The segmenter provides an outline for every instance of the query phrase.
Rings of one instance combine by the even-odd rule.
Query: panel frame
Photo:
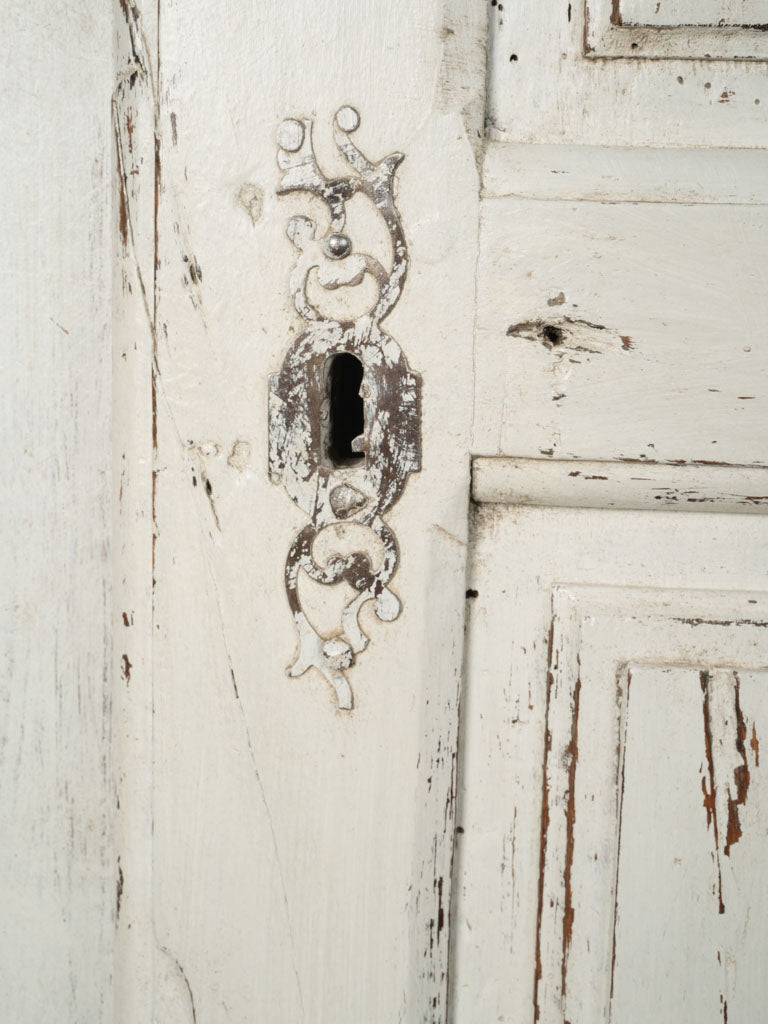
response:
[[[539,507],[482,503],[475,505],[467,595],[469,608],[460,754],[457,847],[452,914],[451,1005],[455,1024],[500,1017],[530,1024],[534,1019],[533,989],[536,959],[536,899],[540,876],[542,803],[553,586],[579,592],[607,591],[612,600],[617,587],[660,603],[671,593],[700,600],[685,606],[694,621],[678,625],[692,635],[715,630],[727,647],[726,628],[696,622],[707,618],[728,619],[726,601],[735,593],[737,619],[758,615],[763,622],[767,597],[764,585],[768,536],[764,517],[713,514],[686,516],[673,513]],[[735,858],[754,857],[755,821],[762,830],[762,787],[757,787],[746,809],[745,838],[735,849]],[[736,1020],[739,1003],[755,995],[740,986],[731,1007]],[[688,661],[692,647],[683,648],[667,661]],[[578,742],[584,759],[590,754],[589,736],[583,735]],[[733,660],[733,652],[725,651],[721,665]],[[562,963],[552,961],[547,968],[560,972]],[[761,712],[759,740],[767,729]],[[561,732],[570,739],[569,720]],[[631,650],[618,660],[631,661]]]
[[[539,0],[521,0],[492,8],[490,12],[487,134],[491,141],[598,146],[768,148],[768,85],[762,60],[692,59],[672,55],[667,59],[637,59],[637,50],[625,53],[585,55],[585,38],[590,39],[585,4],[574,0],[553,0],[543,6]],[[621,33],[622,28],[610,25],[610,0],[600,0],[599,19],[590,1],[591,25]],[[625,29],[629,32],[662,33],[666,30]]]
[[[568,984],[573,953],[578,944],[590,949],[590,941],[578,934],[581,923],[571,879],[574,855],[577,790],[579,786],[579,700],[583,671],[580,653],[584,628],[604,630],[606,646],[601,655],[601,677],[617,679],[615,752],[610,759],[615,776],[611,795],[617,827],[608,860],[595,867],[593,881],[604,888],[602,903],[591,886],[590,895],[596,903],[613,905],[613,935],[603,936],[602,961],[615,957],[615,939],[622,783],[623,745],[626,690],[632,665],[682,666],[705,670],[768,671],[768,659],[754,644],[755,630],[764,629],[768,620],[768,595],[758,592],[654,591],[627,587],[573,586],[561,584],[553,586],[546,721],[547,736],[542,803],[542,833],[536,955],[535,1018],[543,1024],[566,1024],[571,1020],[609,1020],[612,979],[596,965],[590,973],[580,964],[573,983]],[[601,957],[596,934],[591,934],[592,956]],[[602,979],[602,1005],[594,1005],[595,991]],[[635,628],[631,644],[618,623]],[[718,633],[726,644],[718,655]]]
[[[768,8],[764,0],[701,0],[662,0],[662,4],[655,0],[618,0],[616,7],[616,20],[620,18],[623,24],[668,26],[683,25],[694,26],[698,25],[718,27],[725,26],[758,27],[768,19]],[[744,11],[748,4],[753,12]],[[670,7],[674,10],[671,16],[669,12]],[[702,14],[702,7],[707,12]]]
[[[622,19],[620,0],[585,0],[585,19],[584,56],[589,59],[620,59],[746,61],[768,61],[768,36],[763,25],[695,25],[685,24],[665,26],[649,25],[627,22]]]

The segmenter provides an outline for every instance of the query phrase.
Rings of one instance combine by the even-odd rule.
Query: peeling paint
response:
[[[571,880],[573,861],[576,822],[575,793],[576,771],[578,760],[578,725],[581,678],[578,677],[575,684],[573,700],[571,737],[565,754],[568,780],[566,823],[566,841],[564,881],[564,899],[562,946],[561,979],[561,998],[565,998],[567,986],[567,957],[572,938],[574,915],[573,898]]]
[[[713,746],[710,683],[710,673],[703,670],[700,674],[700,681],[703,697],[703,712],[705,747],[709,785],[708,792],[702,778],[702,787],[704,794],[704,805],[707,815],[707,825],[712,824],[714,832],[715,854],[717,877],[717,892],[719,913],[724,915],[725,909],[722,893],[722,874],[720,862],[720,851],[719,834],[715,796],[715,788],[716,784],[713,751]]]
[[[245,209],[254,225],[255,225],[261,220],[263,213],[264,192],[258,185],[250,182],[245,182],[240,188],[236,194],[236,201]]]
[[[736,750],[741,762],[734,767],[733,774],[733,790],[729,782],[728,817],[726,839],[724,850],[725,856],[730,856],[730,851],[733,845],[738,842],[742,835],[742,830],[738,812],[738,808],[746,802],[751,777],[748,765],[745,744],[747,736],[747,730],[740,704],[740,680],[738,674],[734,672],[734,709],[736,720]]]
[[[239,472],[243,472],[248,465],[251,455],[251,445],[249,441],[239,440],[234,442],[230,453],[227,459],[227,465]]]
[[[505,332],[508,337],[516,337],[539,342],[548,350],[556,350],[556,354],[563,355],[567,352],[577,352],[595,354],[618,350],[627,351],[634,347],[630,336],[616,333],[604,325],[566,316],[557,316],[552,318],[528,320],[510,325]],[[559,304],[560,295],[553,300],[548,300],[548,306]]]
[[[285,120],[278,130],[278,163],[283,173],[277,193],[305,192],[322,199],[328,207],[331,222],[324,238],[316,238],[316,224],[306,216],[293,216],[286,231],[298,254],[289,284],[296,310],[310,325],[290,346],[280,371],[269,378],[269,472],[273,481],[282,483],[291,499],[309,516],[312,523],[301,531],[289,551],[285,573],[286,590],[299,637],[299,652],[287,674],[297,676],[314,666],[334,688],[340,709],[352,709],[352,692],[344,672],[369,642],[358,623],[359,610],[371,599],[378,619],[391,622],[400,612],[400,600],[387,588],[398,562],[398,543],[381,516],[399,499],[410,473],[420,470],[420,377],[409,369],[399,345],[379,328],[400,297],[408,266],[406,240],[393,198],[394,175],[404,155],[396,153],[372,164],[349,139],[361,120],[353,107],[342,107],[336,114],[334,136],[338,150],[356,174],[346,178],[327,179],[316,162],[311,136],[312,121]],[[328,586],[345,580],[358,592],[342,614],[341,631],[327,640],[320,636],[302,608],[298,590],[299,571]],[[351,396],[363,407],[362,432],[352,439],[348,458],[335,450],[334,360],[352,356],[360,368],[359,396]],[[345,234],[346,202],[361,192],[382,216],[390,235],[393,256],[390,270],[369,254],[353,252],[353,241]],[[339,522],[354,522],[370,528],[384,545],[384,559],[376,571],[364,552],[335,557],[326,565],[317,565],[311,549],[320,530]],[[368,274],[376,281],[378,294],[371,308],[352,322],[327,318],[309,298],[306,285],[312,271],[323,290],[356,287]]]

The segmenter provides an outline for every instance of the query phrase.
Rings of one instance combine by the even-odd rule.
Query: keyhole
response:
[[[328,374],[328,389],[330,413],[328,454],[332,463],[337,466],[351,465],[364,457],[364,452],[353,450],[352,444],[358,437],[361,442],[365,427],[364,416],[364,404],[359,392],[363,377],[363,366],[359,359],[349,353],[342,353],[335,356],[331,361]]]

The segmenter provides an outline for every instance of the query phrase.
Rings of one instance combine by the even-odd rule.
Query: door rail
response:
[[[768,467],[719,465],[695,463],[675,464],[640,461],[593,461],[477,456],[472,461],[472,499],[477,503],[584,508],[763,514],[768,513]]]

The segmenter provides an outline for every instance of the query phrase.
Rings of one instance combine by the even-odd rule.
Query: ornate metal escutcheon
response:
[[[420,376],[410,370],[398,344],[380,326],[400,298],[408,267],[407,245],[393,195],[394,176],[404,154],[394,153],[375,164],[366,158],[350,138],[361,122],[357,111],[346,105],[335,114],[334,143],[353,173],[345,177],[327,178],[319,168],[312,144],[312,121],[287,119],[278,128],[280,180],[278,194],[305,192],[321,199],[327,206],[330,224],[321,238],[314,220],[302,215],[291,217],[286,231],[298,254],[289,281],[295,307],[308,328],[292,342],[279,372],[269,377],[269,465],[271,480],[282,483],[290,497],[311,520],[295,538],[286,559],[285,587],[298,632],[298,655],[287,673],[295,678],[314,666],[334,688],[340,709],[352,709],[353,695],[345,672],[369,643],[358,619],[361,608],[369,599],[379,620],[392,621],[400,614],[401,601],[388,587],[399,563],[396,535],[382,518],[402,494],[409,473],[420,470]],[[323,585],[349,584],[354,594],[343,609],[339,631],[324,637],[310,621],[299,596],[300,573]],[[391,244],[390,270],[372,255],[358,250],[346,232],[347,203],[359,193],[369,201],[385,223]],[[367,551],[333,555],[318,563],[313,549],[320,531],[340,523],[356,523],[370,530],[381,554],[377,565]],[[353,319],[327,317],[307,294],[357,288],[368,274],[376,282],[376,297],[369,308]]]

